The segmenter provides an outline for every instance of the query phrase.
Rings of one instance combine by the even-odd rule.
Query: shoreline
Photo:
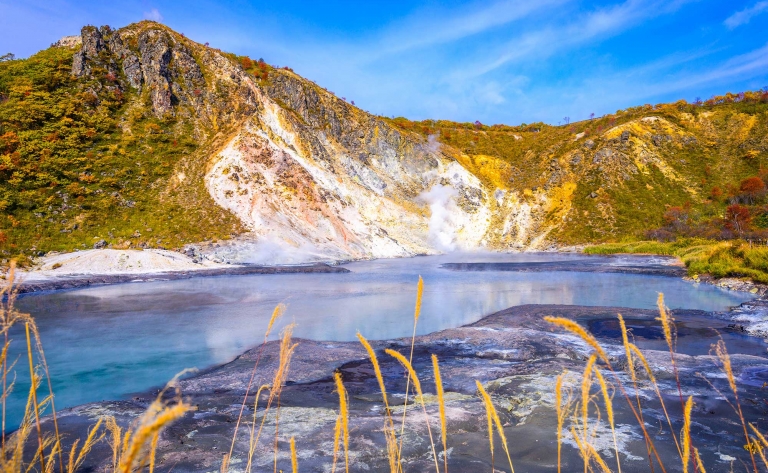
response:
[[[138,273],[92,274],[76,274],[47,279],[40,279],[28,281],[22,281],[15,284],[19,294],[29,294],[54,291],[76,289],[94,286],[99,286],[138,282],[166,281],[204,277],[231,276],[262,274],[319,273],[350,273],[348,269],[324,263],[311,263],[299,265],[272,266],[252,265],[241,265],[229,267],[205,268],[191,270]]]
[[[143,250],[136,254],[162,253],[182,262],[183,266],[179,269],[164,269],[160,266],[150,266],[142,271],[129,271],[124,268],[102,267],[92,272],[83,270],[57,273],[44,268],[46,263],[42,262],[34,270],[18,271],[15,284],[19,294],[29,294],[135,282],[169,281],[199,277],[231,276],[261,274],[309,273],[345,273],[351,271],[340,266],[351,262],[374,260],[378,258],[324,262],[313,262],[279,265],[249,264],[232,264],[193,260],[183,253],[160,250]],[[465,262],[441,264],[444,269],[455,271],[502,271],[525,272],[560,271],[575,272],[608,272],[630,274],[641,274],[680,278],[695,284],[702,283],[728,290],[752,293],[757,299],[768,296],[768,285],[741,278],[730,277],[718,279],[704,274],[691,277],[679,257],[667,255],[620,253],[605,255],[593,255],[575,251],[573,247],[564,247],[554,250],[491,252],[502,254],[569,254],[599,258],[637,257],[674,259],[677,264],[649,264],[606,266],[608,265],[561,262],[479,263]],[[52,258],[78,257],[91,251],[56,254]],[[103,254],[114,250],[95,250],[94,254]],[[409,257],[429,256],[420,254]]]

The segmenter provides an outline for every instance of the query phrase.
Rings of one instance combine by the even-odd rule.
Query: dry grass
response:
[[[341,434],[343,440],[345,463],[345,473],[349,472],[349,418],[349,412],[348,395],[346,389],[343,384],[341,373],[337,372],[334,375],[334,380],[336,385],[336,389],[339,396],[339,413],[336,424],[334,436],[334,443],[333,466],[332,471],[335,472],[339,447],[339,438]]]
[[[374,369],[375,375],[380,388],[385,409],[385,424],[383,429],[387,446],[387,455],[390,469],[390,473],[396,473],[402,469],[398,444],[395,432],[393,419],[386,392],[386,388],[376,353],[365,337],[361,334],[357,333],[358,338],[368,354]]]
[[[434,373],[436,389],[438,399],[441,430],[441,435],[443,448],[444,466],[444,471],[447,473],[448,469],[447,458],[448,454],[447,443],[447,424],[445,410],[445,402],[443,385],[439,367],[438,359],[436,355],[432,354],[433,371]]]
[[[417,285],[417,293],[414,312],[414,318],[410,352],[408,362],[412,363],[415,340],[417,326],[421,311],[421,306],[423,294],[423,280],[420,275]],[[398,458],[401,458],[403,445],[404,433],[408,404],[408,398],[410,390],[410,384],[411,380],[410,376],[406,376],[406,380],[405,399],[400,431],[400,440],[398,448]]]
[[[396,351],[391,349],[386,349],[385,352],[389,355],[393,357],[402,364],[411,380],[415,389],[426,420],[425,422],[429,436],[436,472],[439,473],[439,468],[435,446],[425,402],[423,393],[420,381],[414,369],[409,361],[403,355]]]
[[[486,409],[486,414],[489,420],[488,423],[490,427],[490,419],[492,419],[502,443],[502,447],[506,454],[512,473],[514,473],[514,469],[508,447],[506,436],[500,419],[489,395],[479,381],[476,381],[476,385],[480,394],[481,394],[484,405]],[[491,449],[493,449],[493,441],[492,430],[489,426],[489,440],[491,445]]]

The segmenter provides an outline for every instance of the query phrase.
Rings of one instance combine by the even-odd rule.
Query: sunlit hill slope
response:
[[[27,59],[0,62],[0,250],[3,258],[104,246],[116,248],[184,248],[214,260],[237,262],[285,262],[403,256],[459,249],[529,249],[642,237],[646,230],[660,226],[668,206],[686,206],[716,215],[727,205],[712,198],[712,188],[723,189],[760,172],[768,150],[768,94],[760,92],[724,96],[699,104],[680,103],[639,107],[596,119],[558,127],[539,124],[511,127],[436,121],[414,122],[371,115],[287,69],[212,49],[150,21],[119,29],[84,27],[80,37],[67,38]]]

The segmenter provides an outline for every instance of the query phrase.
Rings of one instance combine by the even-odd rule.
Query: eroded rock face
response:
[[[172,55],[168,39],[160,30],[149,30],[139,34],[138,44],[144,83],[150,91],[153,109],[157,115],[164,115],[171,112],[172,106],[171,102],[172,96],[170,82],[169,66]]]
[[[81,32],[81,42],[82,46],[81,50],[74,54],[72,72],[76,76],[82,76],[90,73],[89,63],[95,61],[99,61],[99,53],[106,48],[104,40],[99,30],[93,26],[85,26]]]
[[[100,29],[90,26],[84,27],[81,32],[82,48],[74,56],[72,71],[73,75],[80,77],[92,74],[94,66],[103,68],[115,75],[115,82],[123,89],[131,88],[140,92],[148,90],[152,112],[157,116],[180,115],[191,121],[218,128],[234,120],[235,116],[254,111],[255,102],[250,84],[246,86],[235,73],[238,69],[217,53],[205,48],[196,58],[192,51],[195,46],[201,47],[153,22],[143,22],[135,26],[114,31],[106,25]],[[211,75],[206,78],[200,65],[205,63]],[[235,85],[224,92],[219,89]]]
[[[319,134],[265,97],[263,112],[247,121],[239,132],[216,157],[206,177],[206,185],[217,203],[235,213],[251,230],[253,240],[266,240],[295,253],[313,255],[320,259],[339,259],[406,256],[432,252],[441,247],[477,247],[488,226],[488,209],[483,206],[486,196],[479,181],[456,162],[436,153],[399,151],[385,140],[368,144],[363,140],[350,150],[330,136],[318,139]],[[211,251],[226,259],[248,260],[254,252],[240,241]],[[347,142],[355,130],[339,129],[338,139]],[[424,205],[435,205],[438,219],[423,210]],[[430,197],[430,189],[442,189]],[[418,159],[421,167],[412,163]]]

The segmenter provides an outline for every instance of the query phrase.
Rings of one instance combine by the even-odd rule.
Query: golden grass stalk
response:
[[[40,421],[39,405],[37,401],[37,382],[36,380],[37,376],[34,369],[29,326],[29,323],[25,323],[28,358],[31,383],[31,395],[35,418],[35,422],[38,439],[39,456],[41,464],[41,472],[45,471],[44,449],[43,444],[43,439]]]
[[[389,413],[389,406],[386,393],[386,389],[380,367],[376,354],[374,350],[366,338],[358,332],[357,337],[365,349],[368,354],[374,369],[375,375],[381,391],[383,400],[387,413]]]
[[[577,446],[577,448],[586,465],[588,462],[588,460],[591,454],[590,453],[586,446],[583,442],[583,439],[579,435],[574,426],[572,424],[569,430],[571,434],[573,439]],[[577,416],[574,412],[574,418]],[[576,424],[576,422],[573,423]]]
[[[332,473],[335,473],[338,455],[338,453],[340,446],[340,441],[342,429],[342,420],[340,414],[337,418],[334,429],[334,443],[333,456]]]
[[[281,339],[278,358],[278,366],[273,377],[273,381],[270,387],[270,392],[260,426],[254,439],[252,428],[249,442],[251,447],[246,471],[249,472],[252,465],[252,454],[255,449],[267,418],[267,414],[275,400],[281,392],[289,369],[292,356],[298,344],[290,342],[295,324],[290,324],[283,329],[281,333]],[[230,461],[227,457],[226,462]]]
[[[257,391],[254,402],[254,409],[249,438],[249,451],[248,460],[246,466],[246,471],[251,471],[253,457],[255,453],[256,445],[255,428],[257,421],[258,404],[261,394],[264,389],[269,389],[270,385],[261,385]],[[228,467],[228,463],[230,456],[226,453],[225,459],[222,463],[222,467]]]
[[[444,392],[437,355],[432,354],[433,369],[435,378],[435,383],[439,406],[439,411],[441,426],[441,434],[443,447],[444,461],[444,469],[445,473],[448,473],[447,456],[448,455],[447,448],[447,426],[445,410],[445,405]]]
[[[476,384],[481,395],[487,412],[492,416],[498,434],[502,442],[502,446],[506,454],[509,464],[512,473],[514,473],[514,469],[508,448],[507,441],[500,419],[490,397],[480,382],[476,380]]]
[[[621,314],[618,314],[618,318],[622,334],[622,339],[625,350],[627,361],[627,367],[633,382],[636,386],[637,379],[636,376],[636,372],[632,355],[629,344],[628,333],[625,322]]]
[[[606,463],[595,449],[592,444],[588,443],[586,446],[589,451],[591,459],[594,459],[604,473],[612,473],[610,469]]]
[[[693,401],[692,396],[689,396],[685,404],[684,411],[684,423],[681,434],[683,454],[682,461],[683,473],[688,473],[688,469],[691,456],[691,441],[690,437],[691,417],[691,412],[693,405]]]
[[[106,419],[106,429],[110,434],[110,443],[113,453],[113,473],[132,473],[136,468],[141,468],[152,455],[158,443],[154,440],[167,425],[180,418],[193,408],[181,399],[176,383],[179,377],[188,371],[185,370],[175,376],[157,396],[147,409],[136,421],[134,427],[123,432],[112,417]],[[171,387],[176,389],[175,403],[172,404],[164,400],[166,393]]]
[[[585,446],[589,445],[589,434],[588,411],[591,397],[590,393],[592,381],[593,368],[598,356],[593,353],[588,360],[582,377],[581,390],[581,400],[580,404],[581,410],[581,425],[583,437],[583,443]],[[587,473],[590,461],[591,452],[585,448],[583,457],[584,463],[584,472]]]
[[[149,410],[142,416],[142,420],[137,427],[130,435],[127,448],[124,452],[123,458],[118,466],[118,471],[122,473],[130,473],[142,464],[146,454],[144,451],[148,441],[161,431],[163,427],[183,416],[191,407],[179,400],[177,404],[170,406],[164,406],[156,405],[154,410],[151,405]]]
[[[492,409],[493,407],[491,403],[484,402],[484,406],[486,411],[487,429],[489,440],[489,448],[490,448],[492,472],[495,472],[494,440],[493,413]]]
[[[276,320],[283,315],[286,309],[286,304],[280,303],[274,309],[264,336],[265,342],[268,337]]]
[[[112,450],[112,466],[111,471],[116,472],[122,445],[122,429],[116,422],[115,418],[110,416],[106,418],[106,429],[109,434],[109,443]]]
[[[613,438],[615,452],[617,464],[617,469],[618,473],[621,473],[621,465],[618,448],[615,426],[613,406],[612,403],[612,399],[608,392],[606,381],[598,368],[594,366],[594,373],[601,388],[601,390]]]
[[[420,275],[417,285],[417,297],[415,306],[414,317],[414,322],[417,322],[420,316],[424,285],[423,280]]]
[[[589,334],[578,324],[572,320],[560,317],[547,316],[543,318],[548,322],[553,324],[573,333],[581,338],[586,343],[593,348],[593,350],[597,353],[601,360],[610,366],[610,362],[605,352],[594,337]]]
[[[657,305],[660,315],[659,319],[661,322],[666,342],[668,346],[672,366],[678,390],[681,406],[685,411],[685,405],[675,357],[675,349],[676,327],[673,335],[673,327],[674,321],[671,317],[664,303],[663,293],[659,293],[657,301]],[[678,444],[678,451],[680,451],[680,447]],[[746,433],[746,427],[744,429]]]
[[[768,448],[768,441],[758,429],[754,425],[750,423],[749,426],[756,435],[760,442],[757,446],[758,453],[760,454],[761,458],[765,465],[768,470],[768,460],[765,455],[764,451],[767,446]]]
[[[630,374],[635,394],[635,399],[637,406],[637,411],[639,415],[639,421],[641,425],[645,425],[645,422],[641,402],[636,369],[629,340],[628,333],[625,322],[621,314],[619,312],[618,317],[622,334],[622,340],[625,351],[627,362],[627,368]],[[651,445],[648,438],[645,437],[646,449],[649,461],[651,456]],[[674,430],[670,423],[670,429],[674,438]],[[679,452],[679,447],[675,436],[675,441]],[[663,399],[659,397],[661,402],[663,407]],[[667,419],[669,423],[669,418],[667,414]]]
[[[391,349],[386,349],[385,352],[399,361],[407,371],[416,391],[422,407],[429,436],[435,465],[436,472],[439,473],[439,468],[437,456],[428,416],[425,403],[422,389],[417,375],[411,364],[403,355],[396,351]]]
[[[394,431],[394,426],[383,377],[375,351],[365,337],[358,332],[357,337],[365,349],[368,354],[374,369],[375,375],[381,391],[385,409],[385,421],[384,432],[387,445],[387,453],[391,473],[395,473],[399,470],[400,462],[397,441]]]
[[[150,446],[149,472],[149,473],[153,473],[155,465],[156,459],[156,452],[157,446],[159,439],[159,432],[156,432],[152,438]]]
[[[13,302],[13,284],[15,273],[16,260],[11,260],[9,269],[7,283],[0,285],[0,301],[2,301],[7,297],[8,300],[7,304],[0,304],[0,313],[4,338],[4,345],[2,363],[2,434],[1,443],[0,447],[4,451],[6,447],[5,441],[6,423],[6,406],[8,390],[7,375],[9,370],[7,360],[7,349],[9,345],[9,332],[10,327],[8,322],[9,316],[8,312],[11,310]]]
[[[697,473],[706,473],[706,470],[697,448],[694,448],[694,454],[696,462],[697,468]]]
[[[634,406],[625,390],[621,381],[613,369],[605,352],[596,340],[590,335],[580,326],[576,323],[568,319],[557,317],[548,316],[543,319],[549,322],[566,329],[577,335],[586,343],[593,348],[601,360],[605,362],[608,368],[611,372],[618,387],[627,401],[631,411],[637,420],[645,438],[648,452],[649,467],[653,470],[651,456],[651,452],[655,456],[663,473],[665,469],[653,444],[653,441],[648,433],[640,413],[642,409]]]
[[[562,472],[561,471],[562,432],[565,420],[569,413],[571,401],[571,394],[569,392],[564,405],[563,403],[563,383],[567,372],[563,372],[557,377],[555,389],[555,394],[556,400],[555,405],[557,417],[557,455],[558,473]],[[489,416],[489,431],[491,426]],[[492,436],[492,430],[490,435]]]
[[[10,263],[7,278],[0,286],[0,330],[3,334],[4,341],[2,356],[2,443],[0,447],[5,451],[6,415],[6,401],[15,382],[8,383],[8,375],[15,363],[8,364],[7,351],[10,343],[9,336],[10,329],[17,323],[24,323],[27,334],[27,350],[31,358],[32,354],[32,339],[38,354],[38,361],[42,367],[49,391],[45,404],[51,403],[51,415],[54,427],[54,436],[50,442],[44,439],[44,443],[52,443],[53,447],[50,451],[50,455],[58,457],[60,471],[64,471],[64,463],[60,437],[51,381],[48,367],[38,329],[34,320],[31,315],[18,312],[14,307],[15,301],[18,295],[18,287],[15,283],[15,275],[16,263],[13,259]],[[37,401],[37,393],[35,392],[33,410],[39,418],[42,403]],[[43,448],[40,452],[40,459],[44,462]],[[53,461],[47,464],[53,467]],[[41,467],[46,468],[42,463]]]
[[[414,319],[412,337],[410,349],[410,354],[408,360],[409,364],[412,363],[415,341],[416,332],[418,320],[420,316],[424,285],[422,277],[420,275],[417,285],[417,294],[414,312]],[[401,459],[404,435],[405,423],[408,405],[408,399],[410,388],[410,383],[411,379],[409,375],[406,379],[405,397],[403,407],[403,413],[401,422],[400,439],[398,451],[398,459]]]
[[[100,442],[105,436],[107,432],[102,432],[99,436],[98,433],[100,428],[105,418],[100,418],[97,422],[88,432],[86,439],[83,444],[78,453],[77,450],[78,441],[77,440],[73,443],[68,460],[66,473],[73,473],[80,468],[86,457],[96,443]]]
[[[729,385],[734,395],[736,411],[740,419],[747,444],[750,444],[750,440],[745,419],[741,407],[736,383],[732,368],[731,361],[724,341],[721,338],[714,346],[715,353],[722,364],[722,368],[728,380]],[[749,451],[753,466],[754,471],[757,473],[758,470],[753,451]]]
[[[339,432],[343,433],[343,441],[345,457],[345,472],[349,473],[349,458],[348,454],[349,440],[349,430],[348,426],[349,410],[347,391],[343,384],[341,373],[337,371],[334,374],[334,379],[339,397],[340,410],[335,430],[334,451],[334,458],[333,471],[335,471],[336,459],[338,451]]]
[[[278,441],[280,413],[280,403],[282,390],[289,368],[292,355],[297,345],[290,342],[294,324],[292,324],[289,330],[283,330],[283,340],[281,341],[279,357],[279,364],[272,387],[271,395],[276,393],[277,403],[277,409],[275,419],[275,426],[274,445],[273,449],[274,453],[273,472],[277,473]]]
[[[292,467],[292,472],[294,473],[298,473],[298,466],[296,449],[295,442],[295,438],[292,436],[290,440],[291,461]]]
[[[670,428],[670,432],[677,448],[679,454],[682,458],[683,453],[669,415],[666,406],[654,375],[649,363],[644,355],[636,345],[630,343],[629,348],[641,362],[649,378],[649,380],[658,398],[668,424]]]
[[[659,310],[660,316],[658,320],[660,320],[665,338],[670,351],[674,351],[674,342],[672,334],[672,321],[670,316],[665,306],[663,293],[659,293],[657,300],[657,306]]]
[[[56,439],[56,436],[48,436],[50,442],[54,443],[50,450],[46,467],[46,473],[53,473],[55,470],[55,463],[58,453],[60,453],[62,449],[60,440]]]
[[[227,459],[230,459],[233,453],[234,446],[248,396],[253,383],[254,378],[259,365],[262,354],[273,325],[278,318],[282,316],[285,311],[286,306],[281,303],[276,306],[273,312],[264,335],[264,340],[259,350],[256,361],[252,370],[248,384],[246,386],[246,391],[240,409],[233,434]],[[222,467],[229,467],[223,463]],[[222,471],[228,470],[225,468]]]
[[[390,418],[390,422],[385,423],[384,431],[387,449],[387,455],[390,469],[390,473],[397,473],[401,467],[398,457],[398,444],[394,429]]]

